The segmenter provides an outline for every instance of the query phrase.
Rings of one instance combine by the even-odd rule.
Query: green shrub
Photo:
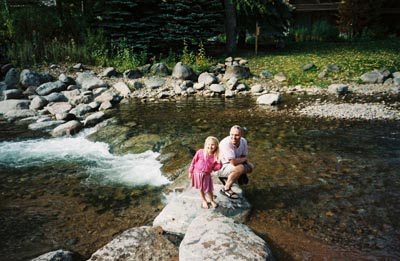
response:
[[[320,20],[313,24],[312,29],[312,40],[321,41],[329,41],[336,40],[338,37],[338,32],[337,28],[327,21],[325,20]]]

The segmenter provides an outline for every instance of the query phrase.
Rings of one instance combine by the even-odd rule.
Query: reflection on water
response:
[[[254,209],[248,225],[260,235],[265,235],[268,229],[262,220],[272,221],[281,226],[291,228],[334,245],[368,251],[385,251],[390,256],[398,257],[399,233],[399,204],[400,122],[346,121],[300,118],[287,115],[285,106],[275,111],[255,105],[254,99],[244,97],[239,99],[201,98],[190,98],[173,102],[147,103],[135,102],[121,105],[114,115],[122,126],[131,126],[134,134],[155,134],[195,149],[200,148],[206,136],[213,135],[222,139],[235,123],[245,127],[250,149],[250,157],[256,168],[244,190]],[[138,172],[150,172],[146,166],[160,167],[153,161],[158,152],[154,152],[140,156],[132,155],[115,159],[113,155],[107,153],[106,144],[96,144],[93,153],[89,153],[88,142],[82,138],[77,144],[76,148],[82,147],[81,153],[88,155],[75,157],[67,153],[68,162],[55,156],[49,161],[45,161],[46,155],[38,154],[37,161],[42,163],[16,167],[5,162],[13,155],[1,159],[1,221],[7,225],[0,230],[1,240],[6,243],[1,252],[15,255],[15,259],[36,254],[41,251],[21,253],[12,245],[29,235],[34,237],[33,241],[26,240],[19,244],[20,248],[29,249],[30,242],[34,242],[36,248],[46,250],[63,246],[87,256],[117,233],[131,226],[148,225],[161,209],[160,188],[154,187],[166,183],[162,182],[138,187],[131,187],[129,181],[143,184],[154,180],[154,173],[141,183],[130,171],[135,172],[134,157],[144,157],[148,160]],[[23,223],[36,224],[40,228],[36,235],[30,228],[12,233],[12,227]],[[21,148],[19,152],[14,152],[22,162],[27,153]],[[74,229],[87,232],[73,234]],[[119,182],[114,181],[116,172]],[[100,182],[106,180],[114,182]]]

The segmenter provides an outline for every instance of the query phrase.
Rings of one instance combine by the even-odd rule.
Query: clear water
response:
[[[245,195],[254,207],[248,225],[266,239],[267,222],[294,229],[332,245],[369,252],[372,256],[399,257],[398,249],[400,225],[398,221],[400,188],[400,123],[392,121],[344,121],[289,116],[287,109],[297,102],[288,96],[283,106],[273,110],[256,105],[253,98],[225,99],[217,98],[191,98],[168,102],[151,103],[135,102],[123,104],[109,116],[117,117],[119,125],[132,126],[130,135],[157,134],[167,143],[177,142],[189,148],[196,149],[201,148],[206,136],[213,135],[221,139],[228,134],[230,126],[239,124],[245,127],[250,149],[250,159],[257,167],[251,175],[249,184],[244,187]],[[160,173],[160,163],[155,159],[160,151],[150,151],[137,155],[131,154],[120,156],[111,155],[108,144],[89,142],[82,134],[76,137],[52,139],[43,134],[30,132],[22,125],[18,126],[0,122],[0,173],[1,191],[0,222],[5,225],[0,228],[0,259],[11,257],[15,260],[23,260],[57,248],[65,248],[78,252],[85,258],[123,230],[134,226],[149,225],[163,207],[162,187],[169,182]]]

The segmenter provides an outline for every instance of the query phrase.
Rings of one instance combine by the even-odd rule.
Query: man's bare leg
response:
[[[244,167],[241,163],[240,165],[235,166],[231,173],[229,174],[228,178],[224,187],[225,190],[230,190],[230,189],[235,181],[244,173]]]

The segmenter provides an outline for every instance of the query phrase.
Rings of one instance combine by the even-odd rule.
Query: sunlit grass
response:
[[[242,53],[239,55],[249,61],[250,71],[255,75],[259,75],[263,70],[268,70],[275,74],[281,72],[286,73],[289,77],[286,85],[321,86],[326,86],[331,83],[342,83],[357,82],[362,74],[377,69],[386,68],[392,72],[400,70],[400,40],[396,38],[383,41],[355,42],[325,43],[299,43],[288,46],[283,50],[276,52],[269,51],[263,52],[259,52],[257,56],[251,53]],[[318,79],[318,74],[326,69],[326,65],[336,65],[342,68],[338,71],[328,71],[326,77],[322,79]],[[309,71],[302,71],[301,66],[312,63],[317,67]]]

